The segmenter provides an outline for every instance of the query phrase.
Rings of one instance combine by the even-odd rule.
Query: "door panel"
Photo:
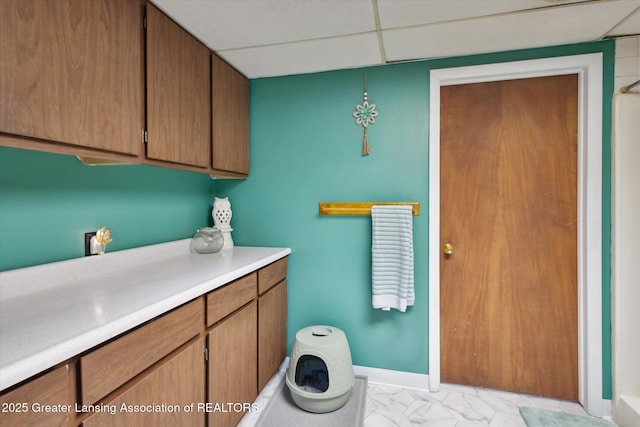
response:
[[[0,0],[0,101],[0,132],[136,156],[141,153],[141,132],[144,127],[144,41],[141,27],[143,2],[139,0],[91,0],[71,2],[40,0]]]
[[[147,4],[147,60],[146,64],[147,84],[147,123],[148,131],[147,156],[152,159],[160,160],[206,168],[211,164],[211,136],[210,53],[208,48],[197,40],[151,4]]]
[[[452,243],[454,253],[441,256],[441,374],[443,381],[571,400],[577,400],[577,184],[577,75],[557,76],[441,87],[441,244]]]
[[[257,398],[257,364],[258,345],[257,328],[257,303],[253,301],[233,314],[227,317],[210,331],[208,337],[208,347],[210,351],[208,366],[209,366],[208,403],[226,405],[230,403],[252,403]],[[208,426],[225,427],[236,426],[245,413],[241,411],[214,411],[208,413]]]

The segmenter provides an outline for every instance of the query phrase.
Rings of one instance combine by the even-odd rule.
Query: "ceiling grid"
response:
[[[150,0],[209,47],[248,77],[255,78],[306,73],[378,65],[393,62],[456,56],[593,41],[611,37],[640,34],[640,0],[298,0]]]

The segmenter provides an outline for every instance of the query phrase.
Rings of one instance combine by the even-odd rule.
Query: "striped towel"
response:
[[[372,303],[374,308],[380,308],[387,311],[393,308],[405,313],[406,307],[414,304],[414,267],[412,221],[412,207],[408,205],[397,206],[374,205],[371,212],[372,220]]]

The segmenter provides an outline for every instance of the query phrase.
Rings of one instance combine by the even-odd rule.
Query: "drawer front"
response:
[[[186,341],[195,336],[202,330],[204,323],[204,314],[202,298],[198,298],[109,343],[80,358],[81,367],[82,403],[91,404],[117,388],[168,354]]]
[[[256,297],[257,281],[257,273],[254,272],[227,285],[215,290],[207,295],[207,324],[209,327]]]
[[[83,421],[82,427],[120,427],[124,426],[145,427],[149,426],[156,427],[205,427],[205,416],[201,411],[195,410],[191,412],[181,409],[190,405],[205,401],[205,366],[202,352],[205,345],[203,339],[199,339],[189,345],[157,368],[152,368],[151,372],[122,393],[105,404],[116,408],[115,415],[107,411],[94,413]],[[159,405],[164,404],[168,407],[176,405],[182,410],[150,412],[122,411],[122,405]]]
[[[287,256],[259,270],[258,275],[258,293],[261,295],[268,290],[283,280],[287,274]]]

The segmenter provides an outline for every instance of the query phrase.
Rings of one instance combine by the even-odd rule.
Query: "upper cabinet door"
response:
[[[148,133],[147,158],[188,165],[209,168],[211,160],[211,119],[210,50],[185,31],[151,4],[147,4],[147,127]]]
[[[213,109],[212,113],[213,133],[213,169],[248,174],[249,170],[249,80],[213,53],[212,58],[212,103]]]
[[[142,152],[141,132],[144,126],[144,42],[142,26],[142,0],[87,0],[71,2],[44,0],[0,0],[0,101],[0,132],[121,153],[137,155]]]

